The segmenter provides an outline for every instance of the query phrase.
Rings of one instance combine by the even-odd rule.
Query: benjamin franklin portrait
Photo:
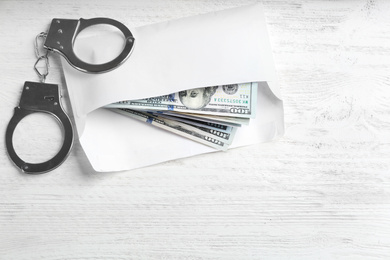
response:
[[[199,109],[203,108],[210,102],[211,98],[215,93],[218,86],[212,86],[214,87],[197,88],[179,92],[179,98],[182,104],[188,108],[191,109]]]

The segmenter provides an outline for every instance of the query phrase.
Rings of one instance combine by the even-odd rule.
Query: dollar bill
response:
[[[212,137],[225,143],[230,145],[233,141],[237,128],[234,127],[230,133],[226,133],[213,129],[212,129],[205,127],[193,126],[196,128],[197,128],[202,131],[208,133],[212,135]]]
[[[153,115],[163,118],[184,123],[190,126],[198,129],[201,131],[208,133],[214,138],[228,144],[231,144],[232,142],[237,129],[238,128],[234,127],[206,122],[191,120],[183,118],[178,118],[163,114],[158,114],[150,113]]]
[[[225,142],[221,136],[217,137],[213,134],[206,131],[203,131],[196,127],[194,127],[184,123],[171,120],[150,114],[143,112],[133,110],[129,109],[111,109],[114,111],[119,113],[130,117],[150,124],[169,131],[179,135],[190,139],[203,144],[214,148],[223,151],[227,150],[229,143]]]
[[[235,127],[241,127],[241,125],[247,125],[249,124],[250,120],[249,118],[242,118],[225,116],[203,115],[199,114],[183,113],[179,112],[163,111],[158,111],[159,113],[173,116],[177,117],[184,118],[192,119],[201,121],[227,125]]]
[[[248,83],[216,86],[192,89],[175,93],[168,95],[136,100],[126,100],[111,104],[106,107],[111,108],[124,108],[136,110],[153,111],[161,111],[180,112],[201,114],[219,116],[224,116],[244,118],[254,118],[256,109],[258,82]]]
[[[209,129],[218,131],[224,133],[231,133],[234,128],[235,130],[235,127],[218,123],[213,123],[208,121],[204,121],[193,119],[181,117],[179,117],[163,113],[158,113],[150,112],[150,113],[176,121],[178,121],[192,125],[202,127],[208,128]]]

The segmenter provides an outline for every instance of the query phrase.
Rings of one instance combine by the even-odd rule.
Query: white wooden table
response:
[[[133,171],[114,173],[97,173],[93,171],[77,140],[68,160],[56,170],[43,175],[33,176],[20,173],[9,160],[4,145],[5,128],[19,100],[24,81],[38,81],[32,67],[35,61],[33,42],[35,35],[47,29],[52,18],[74,18],[111,17],[120,21],[129,18],[136,26],[253,3],[249,0],[198,1],[194,0],[103,1],[89,0],[40,1],[0,0],[0,86],[1,135],[0,156],[0,259],[390,259],[390,1],[265,1],[264,5],[285,107],[286,134],[279,141],[173,161]],[[35,115],[25,119],[17,129],[15,140],[17,151],[24,159],[40,161],[47,159],[57,151],[61,142],[60,130],[51,118]],[[52,56],[50,72],[46,82],[61,84],[67,102],[66,86],[59,59]]]

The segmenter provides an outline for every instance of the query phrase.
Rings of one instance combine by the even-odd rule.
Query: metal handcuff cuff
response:
[[[123,63],[131,55],[135,40],[129,29],[121,23],[115,20],[107,18],[81,19],[78,20],[66,19],[53,19],[49,29],[48,33],[40,33],[35,40],[35,48],[37,59],[34,68],[40,78],[40,82],[35,82],[25,81],[19,105],[15,110],[6,130],[6,147],[10,158],[16,166],[26,173],[31,174],[37,174],[47,172],[56,168],[66,159],[73,145],[73,126],[68,116],[64,111],[61,105],[60,100],[59,85],[44,83],[49,69],[48,55],[51,50],[62,55],[75,69],[88,73],[103,73],[114,69]],[[13,134],[16,127],[21,120],[28,115],[37,112],[42,112],[47,113],[55,117],[60,123],[62,127],[64,136],[63,143],[58,153],[48,161],[40,163],[30,163],[26,162],[19,157],[15,151],[13,144]],[[125,40],[125,45],[121,53],[115,58],[107,63],[99,64],[92,64],[84,62],[77,57],[73,49],[73,45],[76,37],[81,31],[90,26],[100,24],[106,24],[111,25],[117,28],[123,33]],[[41,60],[45,61],[46,69],[42,74],[36,66]],[[38,41],[41,37],[45,40],[43,45],[45,53],[41,54],[38,47]]]

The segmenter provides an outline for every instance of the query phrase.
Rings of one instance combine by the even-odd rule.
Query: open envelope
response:
[[[133,52],[127,61],[118,68],[107,73],[97,74],[89,74],[77,71],[63,60],[63,66],[74,117],[81,144],[91,164],[96,171],[115,171],[133,169],[166,161],[216,151],[211,148],[144,123],[102,108],[104,105],[123,100],[131,100],[164,95],[188,89],[219,85],[252,82],[259,82],[257,116],[246,126],[239,128],[231,147],[235,147],[273,140],[284,133],[283,106],[280,95],[262,6],[257,4],[170,21],[131,29],[136,40]],[[104,34],[100,34],[77,39],[78,50],[95,62],[114,51],[106,41]],[[96,52],[97,46],[100,51]]]

